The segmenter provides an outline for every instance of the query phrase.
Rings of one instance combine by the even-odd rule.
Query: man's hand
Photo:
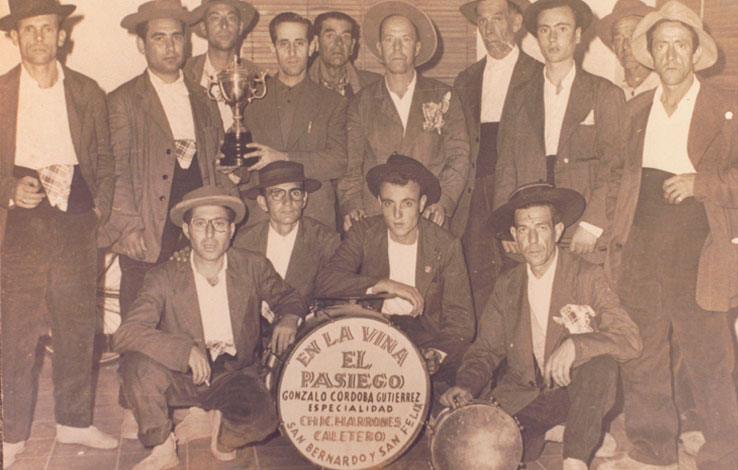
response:
[[[440,226],[443,226],[446,218],[445,209],[438,203],[433,203],[435,204],[428,205],[423,212],[423,216],[428,219]]]
[[[438,351],[432,348],[422,348],[421,351],[426,363],[427,368],[430,375],[434,375],[440,367],[441,359],[440,355]]]
[[[553,387],[553,382],[562,387],[566,387],[571,383],[570,374],[571,367],[576,357],[576,351],[575,346],[571,338],[567,338],[552,354],[545,366],[544,375],[545,382],[548,387]]]
[[[27,209],[32,209],[38,206],[45,196],[45,194],[42,189],[40,181],[36,178],[31,176],[24,176],[17,182],[15,192],[13,199],[14,203],[19,207]]]
[[[187,246],[175,252],[171,255],[170,260],[174,260],[178,262],[188,262],[190,257],[191,247]]]
[[[664,196],[668,203],[673,204],[679,204],[686,198],[694,196],[694,183],[696,174],[694,173],[676,175],[664,181],[663,186]]]
[[[448,407],[455,408],[465,404],[472,400],[473,398],[472,394],[466,389],[458,386],[454,386],[446,391],[441,397],[440,402],[443,406]]]
[[[274,328],[270,345],[272,351],[277,355],[281,355],[294,342],[298,326],[299,317],[292,314],[288,314],[281,319]]]
[[[507,240],[501,240],[502,246],[506,253],[513,254],[518,254],[519,250],[516,242]]]
[[[190,351],[188,361],[188,365],[192,372],[193,378],[193,382],[195,385],[199,385],[209,381],[210,375],[210,368],[206,354],[202,349],[197,346],[193,346]]]
[[[577,228],[571,240],[569,249],[572,253],[581,254],[593,253],[596,243],[598,237],[586,230],[580,224]]]
[[[144,234],[143,230],[137,230],[127,234],[121,238],[120,243],[125,255],[131,258],[141,260],[145,259],[145,253],[147,249],[144,239]]]
[[[253,142],[248,144],[247,147],[255,149],[254,151],[247,153],[248,157],[261,157],[255,164],[248,168],[249,171],[256,171],[275,161],[284,160],[288,160],[288,154],[272,148],[266,145]]]
[[[352,226],[354,221],[359,221],[365,218],[367,213],[362,209],[354,209],[344,216],[343,228],[346,233]]]
[[[387,279],[382,279],[371,288],[374,293],[389,293],[406,300],[411,303],[413,308],[409,315],[415,317],[423,313],[424,305],[424,300],[418,289],[415,287]]]

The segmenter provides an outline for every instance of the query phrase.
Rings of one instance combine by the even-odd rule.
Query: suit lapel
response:
[[[402,129],[402,123],[401,119],[387,88],[385,81],[383,79],[378,82],[380,94],[379,92],[380,104],[380,110],[385,116],[389,120],[401,129]]]
[[[422,131],[424,117],[422,107],[424,103],[430,101],[430,97],[425,88],[426,83],[423,77],[418,74],[415,88],[408,117],[407,124],[403,139],[403,143],[409,143],[413,142],[417,134]]]
[[[388,231],[384,223],[372,225],[367,231],[366,236],[367,255],[363,262],[361,270],[363,274],[385,278],[389,277],[390,270],[388,256]]]
[[[694,167],[698,168],[699,163],[711,143],[721,131],[723,126],[723,116],[715,112],[715,101],[709,98],[709,90],[706,90],[703,83],[697,96],[689,131],[688,142],[688,154]]]
[[[526,365],[525,370],[531,375],[526,379],[535,378],[532,336],[532,328],[531,313],[527,289],[527,270],[521,269],[522,273],[516,276],[516,284],[512,285],[510,289],[511,292],[518,292],[517,298],[519,315],[517,319],[515,342],[518,345],[518,349],[523,352],[523,359]]]
[[[544,358],[547,361],[554,348],[557,346],[562,335],[566,331],[565,327],[553,321],[553,316],[558,316],[562,307],[567,304],[571,297],[569,294],[573,281],[569,275],[568,264],[563,252],[559,250],[551,297],[546,334],[545,351]]]
[[[67,112],[71,138],[75,149],[75,153],[78,157],[82,155],[81,150],[81,146],[83,123],[79,118],[85,116],[85,110],[81,107],[84,105],[84,101],[80,99],[81,97],[73,78],[71,78],[68,69],[64,69],[65,75],[64,86]]]
[[[3,109],[0,113],[0,145],[2,158],[0,175],[5,176],[11,176],[13,169],[15,158],[15,142],[17,119],[20,72],[21,64],[6,75],[3,83],[0,87],[0,105]]]
[[[201,315],[191,262],[189,261],[176,264],[176,270],[177,282],[173,285],[181,286],[178,290],[175,300],[177,306],[174,309],[185,328],[195,339],[204,340],[204,334]]]
[[[418,253],[416,260],[415,286],[424,297],[425,296],[438,268],[442,256],[436,239],[428,228],[425,219],[421,219],[419,226]]]
[[[640,173],[642,167],[644,146],[646,129],[651,109],[652,99],[648,99],[645,106],[633,113],[631,128],[636,135],[634,136],[629,136],[628,142],[633,142],[635,147],[631,149],[631,155],[638,160],[633,167],[635,169]],[[651,95],[653,99],[653,91],[650,91]]]
[[[306,281],[300,277],[309,271],[313,262],[307,238],[307,233],[304,221],[300,221],[296,238],[286,273],[285,280],[288,284],[294,287],[303,285]]]
[[[162,105],[157,93],[152,84],[148,76],[148,72],[144,72],[139,78],[137,85],[138,92],[141,98],[142,111],[150,116],[152,120],[169,139],[174,140],[173,135],[169,123]]]
[[[189,99],[192,112],[195,130],[197,147],[198,159],[203,184],[207,184],[210,179],[210,170],[207,146],[208,140],[206,135],[208,126],[208,121],[204,118],[211,112],[205,99],[208,99],[203,92],[203,88],[191,81],[185,76],[185,83],[189,92]]]
[[[569,98],[561,129],[557,153],[561,153],[562,149],[567,145],[569,140],[580,123],[585,120],[588,114],[592,110],[593,96],[593,92],[590,80],[585,76],[583,70],[577,68],[575,77],[573,81]]]
[[[242,344],[243,334],[242,328],[245,324],[243,317],[245,309],[246,296],[242,294],[246,288],[249,281],[240,277],[231,257],[226,272],[226,284],[232,330],[234,337],[234,343],[237,348]],[[237,351],[240,353],[244,351]]]
[[[544,118],[545,110],[543,95],[543,76],[541,74],[531,80],[526,91],[525,106],[529,121],[539,138],[539,144],[541,149],[545,154],[545,122]]]

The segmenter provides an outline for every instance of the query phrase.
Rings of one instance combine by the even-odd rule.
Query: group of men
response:
[[[492,396],[523,425],[524,460],[536,460],[548,438],[564,441],[564,469],[586,469],[599,448],[622,375],[626,429],[633,450],[599,465],[602,470],[676,469],[681,393],[689,393],[705,444],[695,450],[699,469],[738,469],[738,412],[729,311],[738,307],[738,136],[735,101],[694,74],[715,64],[718,49],[696,13],[674,0],[655,10],[636,0],[620,0],[596,30],[624,67],[621,87],[581,69],[574,56],[594,15],[583,0],[474,0],[460,6],[461,14],[476,26],[488,54],[459,74],[452,88],[417,71],[437,54],[438,36],[430,17],[410,2],[383,1],[366,10],[361,30],[364,45],[384,67],[384,76],[353,67],[360,25],[344,12],[331,11],[309,20],[293,12],[278,13],[268,27],[279,71],[266,79],[267,96],[246,106],[244,122],[252,134],[253,167],[233,169],[219,165],[223,133],[233,125],[233,112],[217,94],[217,74],[237,62],[258,69],[239,55],[241,43],[259,13],[243,0],[206,0],[189,12],[176,0],[149,0],[121,21],[146,59],[146,71],[105,96],[93,80],[65,67],[56,58],[67,37],[62,23],[76,8],[53,0],[9,0],[10,12],[0,23],[20,50],[21,64],[0,78],[0,223],[2,310],[3,466],[11,466],[29,438],[34,400],[36,339],[50,327],[57,441],[113,449],[119,442],[92,425],[92,372],[98,245],[119,254],[121,325],[112,340],[120,358],[121,404],[127,409],[121,437],[138,439],[153,451],[134,469],[167,469],[177,465],[177,442],[209,436],[214,458],[233,461],[238,450],[269,436],[277,427],[276,409],[256,367],[265,344],[278,355],[287,352],[314,297],[388,295],[375,306],[416,343],[432,376],[434,402],[457,407],[476,397]],[[208,40],[207,53],[185,60],[189,30]],[[537,39],[545,63],[530,58],[518,45],[526,30]],[[562,437],[550,432],[566,422]]]

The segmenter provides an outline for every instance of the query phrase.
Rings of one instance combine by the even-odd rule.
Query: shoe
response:
[[[605,458],[610,458],[615,456],[617,452],[617,441],[611,433],[607,432],[604,435],[602,444],[596,452],[594,457]]]
[[[595,470],[678,470],[678,464],[676,463],[668,465],[652,465],[640,462],[633,459],[627,455],[624,455],[620,458],[615,460],[611,460],[601,463]]]
[[[699,431],[688,431],[680,434],[679,442],[685,452],[686,453],[691,456],[696,456],[700,449],[706,442],[703,433]]]
[[[180,423],[175,426],[174,432],[179,444],[184,444],[199,439],[211,437],[211,424],[213,412],[206,411],[201,408],[195,407],[191,407],[188,414],[184,417]]]
[[[565,430],[565,425],[557,425],[547,431],[544,437],[545,441],[563,443],[563,438]]]
[[[131,409],[124,409],[123,419],[121,425],[121,438],[126,439],[133,440],[138,439],[138,425],[134,414]]]
[[[104,449],[113,449],[118,447],[119,441],[108,434],[101,431],[94,426],[90,426],[86,428],[80,428],[61,425],[57,424],[56,440],[61,443],[68,444],[78,444],[93,448]]]
[[[217,460],[222,461],[233,461],[236,457],[236,451],[235,449],[224,451],[220,450],[218,442],[219,432],[222,419],[222,412],[214,409],[211,430],[211,451]]]
[[[172,468],[178,465],[176,436],[171,432],[166,441],[163,443],[154,447],[149,455],[134,466],[132,470],[162,470]]]
[[[563,459],[563,470],[588,470],[588,465],[583,461],[578,459],[568,458]]]
[[[3,442],[2,446],[3,462],[3,469],[6,469],[13,465],[16,459],[16,456],[24,451],[25,447],[26,441],[19,441],[21,442],[13,443]]]

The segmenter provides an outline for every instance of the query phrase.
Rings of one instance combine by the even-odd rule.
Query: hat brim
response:
[[[655,9],[640,3],[637,5],[622,9],[623,10],[614,11],[597,22],[596,27],[596,32],[601,41],[611,50],[613,50],[612,35],[612,29],[616,22],[627,17],[638,17],[642,18]]]
[[[255,200],[261,193],[261,190],[267,187],[290,182],[303,182],[303,190],[308,194],[316,191],[323,185],[320,181],[310,178],[297,179],[293,178],[289,178],[282,181],[277,181],[269,182],[269,184],[259,185],[249,188],[244,193],[245,197],[251,200]]]
[[[634,31],[631,43],[631,48],[633,56],[642,64],[650,69],[654,69],[653,58],[648,50],[647,39],[647,32],[657,23],[662,20],[675,21],[685,23],[694,29],[698,36],[702,53],[699,59],[694,65],[694,71],[698,71],[706,69],[710,67],[716,63],[718,56],[718,51],[716,43],[704,29],[701,24],[695,24],[692,18],[685,16],[680,16],[673,14],[664,14],[662,10],[657,10],[650,13],[643,18]]]
[[[217,0],[206,4],[202,4],[194,9],[191,13],[190,25],[194,26],[202,21],[207,10],[211,6],[218,3],[231,5],[237,8],[240,14],[241,21],[244,28],[244,32],[248,32],[251,28],[258,14],[256,9],[250,4],[246,2],[238,0]],[[203,31],[202,27],[196,27],[192,29],[196,35],[202,38],[206,37]]]
[[[413,174],[415,179],[417,179],[421,187],[421,193],[427,196],[426,205],[433,204],[440,200],[441,190],[440,182],[436,176],[421,164],[387,163],[373,167],[369,170],[366,176],[367,185],[369,190],[375,197],[379,196],[380,183],[388,173],[399,172],[407,174]]]
[[[131,33],[135,33],[138,25],[145,22],[156,19],[169,18],[182,21],[185,25],[189,25],[191,21],[191,16],[189,12],[183,8],[164,8],[145,12],[138,12],[125,16],[119,25]]]
[[[538,0],[526,9],[523,15],[523,21],[526,28],[533,36],[537,37],[537,19],[540,12],[544,10],[564,6],[570,6],[574,11],[577,19],[577,23],[583,32],[589,27],[592,21],[592,12],[590,7],[582,0]]]
[[[184,223],[184,216],[187,211],[193,208],[208,205],[221,206],[228,207],[234,211],[235,215],[234,223],[238,223],[242,221],[246,214],[246,207],[240,199],[234,196],[218,195],[211,195],[182,201],[170,210],[170,218],[174,224],[181,227]]]
[[[520,196],[501,206],[492,213],[489,222],[497,238],[503,240],[513,240],[510,230],[514,223],[514,214],[517,209],[536,203],[554,205],[564,225],[568,227],[577,221],[584,211],[586,205],[585,198],[575,190],[563,188],[551,188]]]
[[[463,4],[459,9],[463,16],[473,25],[477,25],[477,17],[478,17],[476,9],[478,3],[482,0],[474,0]],[[509,0],[517,5],[521,12],[525,12],[526,9],[530,6],[530,2],[527,0]]]
[[[413,5],[402,1],[387,1],[375,5],[368,9],[361,29],[364,43],[371,53],[379,62],[383,62],[382,54],[378,47],[380,36],[379,28],[383,20],[390,16],[398,15],[406,17],[417,29],[421,46],[419,53],[415,60],[416,68],[429,61],[435,54],[438,43],[437,33],[432,21],[428,15]]]
[[[14,29],[17,21],[35,16],[50,14],[55,14],[59,16],[62,21],[73,12],[75,11],[77,5],[55,5],[54,8],[36,10],[31,14],[20,17],[11,13],[1,18],[0,19],[0,30],[5,31],[10,31]]]

